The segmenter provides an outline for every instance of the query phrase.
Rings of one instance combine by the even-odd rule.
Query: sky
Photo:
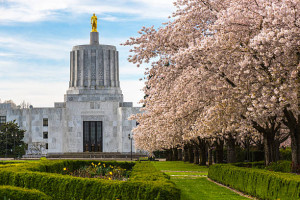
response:
[[[135,106],[141,106],[138,102],[144,97],[142,90],[144,85],[143,81],[138,80],[144,77],[144,70],[135,66],[127,61],[130,47],[119,45],[130,38],[138,36],[138,32],[143,26],[148,27],[152,26],[159,27],[165,22],[175,9],[172,2],[175,0],[0,0],[0,98],[2,102],[5,100],[13,100],[17,105],[24,101],[29,103],[35,107],[53,107],[55,102],[63,102],[65,93],[68,88],[70,64],[69,57],[72,47],[77,45],[88,44],[91,29],[90,18],[94,12],[98,18],[98,28],[100,44],[115,45],[119,52],[120,82],[124,97],[124,101],[129,102],[133,102]]]

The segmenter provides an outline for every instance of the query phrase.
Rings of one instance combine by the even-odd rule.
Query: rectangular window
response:
[[[0,116],[0,128],[1,126],[1,125],[6,123],[6,116]]]
[[[46,126],[47,128],[48,124],[48,118],[43,118],[43,126]]]
[[[48,149],[48,143],[46,143],[46,149]]]
[[[48,139],[48,132],[43,132],[43,139]]]

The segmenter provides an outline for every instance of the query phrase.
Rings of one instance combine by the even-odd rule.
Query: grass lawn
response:
[[[204,176],[199,178],[192,175],[208,175],[208,167],[203,166],[199,166],[189,163],[185,163],[181,161],[168,161],[166,162],[151,162],[156,168],[167,172],[163,172],[169,175],[177,175],[175,176],[171,176],[171,180],[176,184],[179,189],[181,189],[181,199],[184,200],[247,200],[248,198],[241,196],[230,190],[207,180]],[[182,175],[184,176],[177,176]]]
[[[208,172],[208,167],[204,166],[195,165],[190,163],[186,163],[182,161],[168,161],[164,162],[162,161],[160,162],[151,162],[156,168],[160,170],[177,171],[195,171],[206,172],[206,175]]]

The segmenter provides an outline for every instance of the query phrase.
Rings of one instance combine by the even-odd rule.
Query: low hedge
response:
[[[8,186],[0,186],[0,198],[2,199],[21,200],[38,200],[36,199],[43,200],[51,200],[52,198],[41,192],[37,190],[32,190],[18,187]]]
[[[66,160],[64,161],[44,161],[19,164],[18,166],[10,168],[0,168],[0,184],[5,185],[10,185],[25,188],[36,189],[55,199],[65,199],[69,200],[74,199],[120,199],[124,200],[128,199],[159,199],[157,200],[172,199],[176,200],[180,198],[180,190],[176,188],[174,184],[170,182],[164,174],[156,170],[152,171],[153,167],[150,162],[136,163],[133,168],[132,175],[128,181],[108,180],[92,178],[85,178],[75,177],[67,175],[57,174],[61,172],[64,167],[73,170],[85,165],[89,165],[92,162],[97,163],[100,161],[80,161]],[[135,163],[121,162],[104,162],[108,165],[120,166],[128,169],[132,167]]]
[[[262,169],[239,167],[233,165],[223,164],[217,164],[213,165],[209,168],[208,177],[218,182],[236,189],[243,192],[257,197],[261,199],[270,199],[291,200],[295,200],[300,198],[300,176],[295,174],[287,173],[275,172]]]
[[[290,173],[291,171],[291,161],[283,160],[275,162],[274,162],[270,164],[270,165],[265,168],[266,169],[272,171],[279,172]]]

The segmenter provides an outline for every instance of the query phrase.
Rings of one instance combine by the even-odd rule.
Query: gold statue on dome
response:
[[[92,30],[92,32],[97,32],[97,15],[96,17],[95,12],[91,18]]]

